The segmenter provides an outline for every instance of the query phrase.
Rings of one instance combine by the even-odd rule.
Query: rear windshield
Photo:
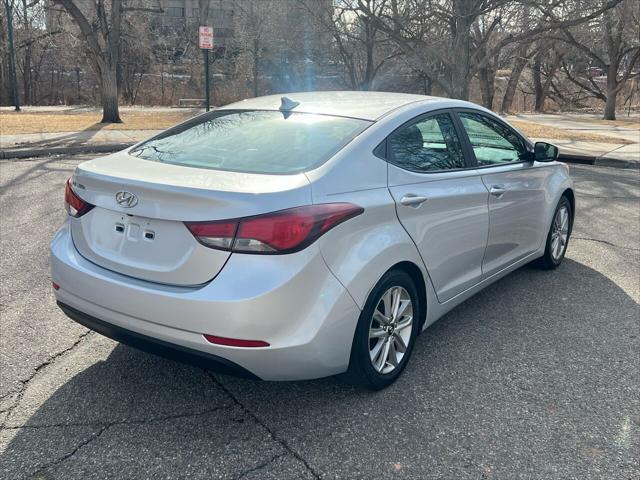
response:
[[[327,160],[372,123],[364,120],[315,114],[272,111],[230,111],[213,112],[195,118],[171,129],[131,150],[130,154],[144,159],[193,167],[256,173],[284,174],[309,170],[321,164]]]

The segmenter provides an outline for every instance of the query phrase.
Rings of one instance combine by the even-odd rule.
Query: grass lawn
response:
[[[0,134],[7,135],[42,133],[73,132],[85,130],[162,130],[181,122],[193,116],[193,112],[127,112],[121,113],[122,124],[107,124],[99,123],[102,116],[99,112],[14,112],[1,111],[0,116]]]

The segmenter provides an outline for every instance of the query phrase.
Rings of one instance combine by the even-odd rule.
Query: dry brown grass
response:
[[[565,130],[545,125],[522,121],[514,120],[510,120],[510,123],[527,135],[532,138],[559,139],[582,141],[590,141],[603,143],[628,144],[633,143],[622,138],[574,130]]]
[[[101,119],[101,114],[97,112],[63,112],[59,113],[9,112],[3,111],[0,115],[0,133],[6,135],[42,133],[75,132],[85,130],[162,130],[188,119],[194,113],[182,112],[127,112],[120,115],[124,123],[116,124],[107,124],[99,123]]]

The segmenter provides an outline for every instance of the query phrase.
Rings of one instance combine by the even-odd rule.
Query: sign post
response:
[[[203,50],[204,58],[205,93],[206,103],[206,111],[210,111],[210,85],[209,62],[209,50],[214,49],[213,40],[213,27],[209,26],[199,26],[199,48]]]

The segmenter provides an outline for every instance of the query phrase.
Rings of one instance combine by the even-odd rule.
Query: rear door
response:
[[[473,110],[458,110],[457,114],[468,139],[476,166],[489,193],[489,236],[482,269],[484,277],[489,276],[534,252],[539,248],[547,232],[545,216],[547,185],[551,178],[552,169],[531,161],[528,144],[520,135],[502,121],[490,114]]]
[[[425,263],[439,300],[444,302],[478,282],[482,273],[481,268],[488,232],[487,191],[479,175],[469,164],[465,157],[459,132],[449,111],[438,111],[414,119],[396,130],[386,141],[386,157],[389,163],[388,170],[389,189],[395,201],[399,220],[414,241]]]

